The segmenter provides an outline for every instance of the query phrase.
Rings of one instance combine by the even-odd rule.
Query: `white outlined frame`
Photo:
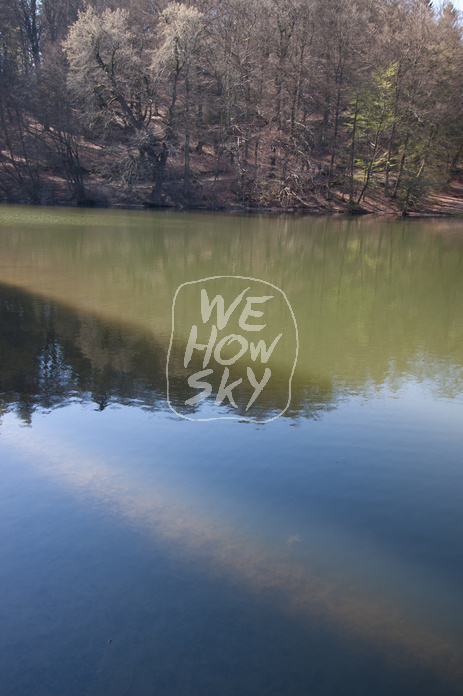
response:
[[[193,281],[188,281],[180,285],[177,289],[174,296],[172,306],[172,328],[166,363],[167,397],[167,402],[170,409],[178,416],[184,419],[195,422],[221,420],[235,420],[246,421],[258,424],[265,424],[275,420],[284,414],[289,407],[291,400],[291,390],[292,380],[297,363],[299,347],[298,331],[296,319],[293,310],[285,293],[277,286],[265,280],[250,277],[230,275],[224,275],[222,276],[212,276]],[[219,416],[207,418],[196,418],[184,415],[178,412],[173,406],[170,401],[169,380],[169,361],[174,337],[175,317],[175,305],[178,293],[183,287],[212,280],[231,279],[229,278],[263,283],[273,288],[282,294],[287,305],[294,323],[296,343],[295,357],[291,372],[289,379],[288,398],[287,404],[281,412],[269,419],[265,420],[257,420],[254,418],[241,415],[235,415]]]

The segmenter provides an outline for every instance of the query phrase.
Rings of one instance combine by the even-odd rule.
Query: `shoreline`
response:
[[[421,209],[405,212],[389,209],[373,209],[363,208],[357,211],[349,210],[347,204],[345,208],[311,208],[293,207],[289,208],[235,205],[225,206],[213,206],[188,204],[178,205],[166,203],[159,205],[136,203],[115,202],[111,204],[100,204],[90,202],[86,205],[78,205],[72,201],[61,201],[37,203],[28,201],[0,201],[0,206],[11,207],[52,208],[67,208],[89,210],[161,211],[166,212],[235,214],[252,216],[257,215],[303,217],[377,217],[399,219],[419,219],[426,218],[463,219],[463,199],[458,198],[453,199],[460,204],[453,209],[430,209],[426,206]]]

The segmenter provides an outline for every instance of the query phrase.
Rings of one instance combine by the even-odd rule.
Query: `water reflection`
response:
[[[35,408],[48,409],[74,401],[94,402],[101,411],[110,403],[131,404],[152,410],[166,410],[165,342],[156,340],[153,334],[137,327],[105,320],[91,314],[0,284],[0,403],[3,410],[13,409],[25,422],[29,422]],[[316,417],[321,411],[334,408],[342,400],[351,394],[373,395],[384,385],[396,391],[412,378],[423,385],[435,397],[455,398],[463,394],[463,369],[455,360],[455,354],[435,356],[423,347],[415,353],[413,349],[400,360],[393,353],[386,367],[374,379],[370,373],[363,381],[336,374],[330,378],[319,376],[316,371],[311,375],[305,365],[303,355],[293,383],[291,403],[285,417],[293,419]],[[172,402],[180,407],[190,395],[181,369],[171,375]],[[265,391],[266,402],[260,408],[260,418],[270,417],[278,395],[273,387]],[[350,371],[356,367],[348,352],[342,352]],[[315,347],[308,354],[314,362],[318,357]],[[314,340],[312,336],[305,334],[305,346]],[[377,365],[372,355],[372,367]],[[197,370],[202,369],[198,358]],[[361,369],[369,369],[363,362]]]
[[[413,379],[425,385],[434,397],[455,398],[463,393],[463,325],[460,318],[463,289],[463,243],[452,235],[451,225],[440,237],[423,227],[377,222],[362,227],[355,221],[256,220],[220,218],[221,234],[211,230],[211,219],[200,216],[157,216],[155,234],[150,230],[151,218],[111,218],[115,229],[89,227],[85,224],[68,228],[43,228],[39,216],[32,228],[3,227],[0,234],[2,262],[0,277],[9,283],[2,286],[2,389],[13,402],[17,395],[19,409],[27,419],[34,402],[48,408],[67,398],[92,398],[101,409],[111,401],[138,401],[148,408],[164,408],[165,390],[164,368],[171,327],[171,302],[177,286],[186,280],[220,273],[253,274],[278,284],[286,291],[298,321],[300,348],[288,418],[311,417],[351,394],[372,394],[385,385],[394,391]],[[180,373],[173,376],[172,401],[181,405],[188,396]],[[279,395],[269,389],[261,417],[269,416]],[[191,324],[188,317],[197,307],[186,308],[182,340],[185,346]],[[172,218],[183,223],[171,230]],[[281,330],[290,331],[292,327],[281,324]],[[253,235],[245,234],[252,222]],[[289,367],[281,362],[282,374]]]
[[[102,319],[4,285],[0,285],[0,315],[1,337],[0,368],[0,404],[3,411],[14,409],[15,413],[29,424],[35,408],[49,409],[75,401],[94,402],[100,411],[112,403],[129,404],[155,411],[167,409],[165,368],[166,350],[146,331]],[[338,397],[329,384],[325,383],[309,389],[300,385],[294,390],[291,407],[285,415],[292,418],[314,415],[321,409],[331,407]],[[172,402],[182,405],[190,395],[185,380],[174,371],[171,375]],[[274,391],[267,391],[267,403],[259,410],[262,418],[272,412]]]
[[[11,220],[0,229],[0,281],[102,319],[137,330],[152,338],[159,349],[166,352],[171,330],[171,305],[176,288],[183,282],[216,275],[245,275],[272,282],[285,291],[295,312],[300,335],[300,354],[295,380],[310,395],[320,391],[322,403],[326,391],[363,390],[386,383],[397,385],[406,382],[409,376],[432,380],[442,397],[461,392],[462,380],[455,370],[463,365],[463,329],[460,316],[463,287],[463,248],[459,221],[407,222],[264,218],[113,212],[76,214],[80,225],[68,223],[69,211],[62,212],[63,224],[49,225],[46,212],[37,211],[26,225],[19,209],[16,225]],[[188,340],[189,323],[185,321],[183,343]],[[296,396],[295,411],[300,412],[303,400]]]
[[[322,634],[325,641],[319,665],[366,657],[362,672],[346,684],[299,682],[291,693],[307,693],[309,683],[317,694],[360,692],[368,675],[372,693],[415,693],[460,693],[462,624],[457,611],[462,575],[461,451],[463,242],[454,223],[419,224],[366,221],[249,218],[216,216],[70,211],[0,211],[0,281],[0,400],[3,417],[0,444],[16,473],[16,462],[73,494],[83,508],[91,501],[110,519],[136,530],[177,559],[179,572],[195,579],[200,606],[209,607],[205,587],[214,576],[243,597],[266,598],[269,613],[278,606],[282,629],[290,633],[299,621],[312,652]],[[301,344],[290,410],[268,428],[239,423],[203,425],[178,421],[167,411],[165,363],[171,328],[171,301],[178,285],[189,280],[230,273],[261,278],[285,289],[297,318]],[[187,397],[181,375],[173,373],[173,399],[180,403]],[[49,510],[54,496],[32,490],[29,497]],[[191,325],[188,302],[178,341],[185,345]],[[261,412],[271,414],[277,394],[269,391]],[[123,551],[118,530],[108,568]],[[58,542],[66,547],[73,530],[58,532]],[[162,618],[168,625],[175,599],[171,597]],[[27,532],[24,536],[26,548],[41,563]],[[135,584],[150,595],[149,582],[138,577]],[[386,661],[372,669],[374,650]],[[145,609],[134,594],[140,624]],[[18,428],[17,417],[34,427]],[[118,582],[108,571],[103,583]],[[92,682],[94,692],[111,693]],[[287,654],[279,668],[293,663]],[[284,373],[286,355],[278,357]],[[99,559],[104,543],[93,552]]]
[[[0,365],[0,397],[3,410],[13,409],[24,421],[29,422],[35,408],[48,409],[75,401],[93,401],[101,411],[112,401],[122,404],[133,403],[155,409],[163,407],[165,399],[164,365],[155,342],[135,331],[129,332],[92,317],[60,306],[52,302],[11,288],[0,287],[1,356]]]

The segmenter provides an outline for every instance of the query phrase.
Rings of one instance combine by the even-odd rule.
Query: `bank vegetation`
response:
[[[69,0],[0,0],[0,201],[37,204],[128,205],[227,208],[265,208],[362,212],[368,210],[407,212],[426,209],[431,199],[461,182],[463,138],[463,61],[462,22],[450,2],[437,7],[426,0],[202,0],[194,2]]]

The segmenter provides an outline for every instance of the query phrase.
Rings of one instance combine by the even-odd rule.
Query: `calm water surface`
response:
[[[461,221],[407,221],[248,217],[169,213],[8,208],[0,208],[0,689],[1,696],[219,696],[346,696],[463,695],[463,225]],[[300,346],[290,406],[280,419],[264,424],[233,420],[194,422],[178,417],[167,407],[165,366],[172,326],[172,301],[179,284],[217,275],[256,277],[284,290],[297,318]],[[282,379],[262,393],[259,413],[264,419],[275,414],[293,358],[290,349],[276,352],[274,370]],[[176,345],[186,347],[196,306],[187,300],[177,314]],[[187,397],[179,365],[174,366],[171,399],[178,404]],[[277,329],[287,334],[291,320],[282,312]],[[206,402],[192,412],[208,413]]]

